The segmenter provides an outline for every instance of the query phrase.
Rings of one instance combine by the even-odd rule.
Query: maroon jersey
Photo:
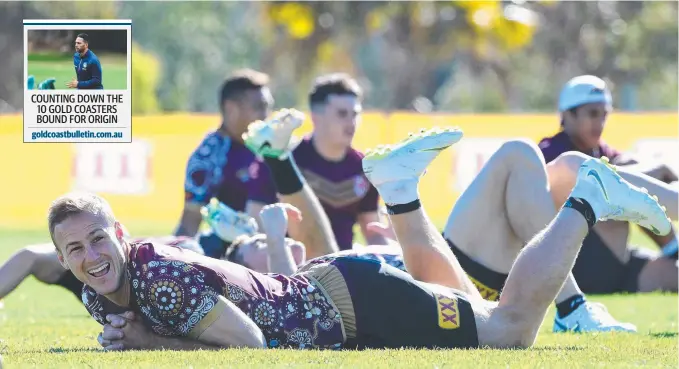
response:
[[[359,214],[366,212],[373,212],[378,210],[378,192],[365,176],[362,167],[363,154],[351,147],[343,160],[338,162],[327,161],[315,150],[311,138],[307,137],[292,151],[295,161],[306,181],[319,199],[330,221],[334,235],[341,250],[351,249],[353,245],[353,229]],[[276,195],[275,185],[269,171],[261,171],[259,178],[253,178],[247,199],[266,204],[272,203]]]
[[[131,287],[130,308],[125,309],[116,305],[86,285],[83,289],[82,299],[89,313],[101,324],[106,324],[106,315],[131,309],[141,316],[146,326],[159,335],[170,336],[195,336],[195,331],[199,331],[221,314],[219,297],[223,296],[233,303],[252,319],[263,332],[268,347],[340,349],[345,341],[340,314],[317,284],[303,276],[288,277],[275,274],[261,274],[227,261],[213,259],[174,247],[151,243],[130,244],[127,267],[128,279]]]
[[[546,163],[549,163],[565,152],[572,151],[579,151],[565,132],[562,131],[555,135],[555,136],[542,139],[538,145],[544,155]],[[584,154],[597,158],[604,156],[608,157],[613,163],[620,154],[619,152],[601,140],[599,146],[595,149],[589,152],[581,152]]]

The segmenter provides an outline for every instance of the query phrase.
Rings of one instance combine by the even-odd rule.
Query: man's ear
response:
[[[125,233],[126,233],[123,226],[117,221],[116,221],[114,225],[116,237],[118,240],[118,241],[122,243],[124,241]]]
[[[69,270],[70,269],[63,256],[60,250],[57,247],[56,251],[58,260],[61,265],[67,270]]]

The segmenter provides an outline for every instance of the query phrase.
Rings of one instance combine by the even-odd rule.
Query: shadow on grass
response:
[[[585,349],[586,348],[578,346],[574,346],[570,345],[572,346],[554,346],[538,347],[534,347],[527,350],[534,351],[544,351],[548,352],[559,351],[581,351]]]
[[[41,354],[50,353],[58,354],[81,353],[91,353],[104,352],[103,350],[96,348],[71,348],[55,347],[45,349],[37,350],[18,350],[13,353],[14,355],[19,354]]]
[[[675,332],[659,332],[657,333],[651,333],[650,336],[656,338],[673,338],[678,336],[679,334],[679,333]]]
[[[572,346],[546,346],[526,348],[526,349],[521,348],[499,349],[492,348],[488,347],[480,347],[481,350],[496,351],[500,352],[505,351],[515,351],[519,352],[526,351],[540,351],[544,352],[567,351],[581,351],[586,349],[586,347],[576,346],[570,345]],[[470,349],[469,351],[474,351],[474,349]]]

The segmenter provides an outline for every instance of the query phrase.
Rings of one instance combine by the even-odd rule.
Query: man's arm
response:
[[[175,236],[183,236],[194,237],[197,233],[199,229],[200,225],[202,221],[202,216],[200,212],[201,205],[197,203],[193,202],[185,202],[183,211],[181,216],[180,221],[175,231]]]
[[[368,212],[362,213],[358,215],[358,222],[367,245],[387,245],[388,243],[387,239],[382,235],[373,231],[368,228],[368,224],[376,222],[380,222],[379,214],[376,210],[372,212]]]
[[[188,337],[168,337],[155,334],[146,327],[137,316],[130,312],[120,315],[112,314],[106,317],[110,324],[104,325],[104,330],[98,338],[99,343],[107,350],[150,349],[197,350],[201,349],[210,350],[216,350],[226,348],[266,348],[266,340],[261,330],[250,318],[231,302],[222,296],[218,296],[210,312],[199,321],[188,334]]]
[[[245,213],[254,218],[257,222],[259,227],[262,228],[262,223],[260,218],[259,215],[261,211],[266,205],[266,204],[261,202],[252,200],[248,200],[246,203],[245,209]]]
[[[247,315],[234,304],[223,296],[219,296],[217,303],[212,309],[189,333],[189,337],[197,340],[204,344],[217,346],[225,348],[266,348],[266,340],[262,331]]]
[[[256,164],[256,177],[252,178],[248,184],[248,200],[246,203],[245,212],[256,220],[260,228],[264,227],[260,218],[260,213],[266,205],[273,204],[278,201],[275,185],[269,169],[263,161],[257,159]]]
[[[287,159],[281,160],[274,158],[266,158],[266,162],[272,171],[274,181],[278,189],[280,202],[289,204],[297,208],[302,214],[301,222],[289,224],[288,231],[292,238],[303,243],[306,247],[308,260],[314,258],[340,251],[328,218],[319,200],[298,169],[291,154]]]
[[[187,163],[185,175],[184,188],[184,208],[179,223],[175,232],[175,236],[183,236],[194,237],[197,233],[202,222],[201,207],[209,201],[213,196],[213,191],[211,184],[213,180],[212,176],[214,164],[207,156],[199,154],[204,151],[210,152],[214,150],[206,139],[191,155]]]
[[[380,222],[380,219],[378,211],[379,207],[379,195],[376,188],[371,184],[369,184],[369,188],[365,196],[361,200],[359,204],[359,213],[357,219],[364,237],[367,245],[387,245],[388,241],[385,237],[378,233],[373,232],[368,228],[368,224],[376,222]]]
[[[301,214],[299,210],[288,204],[277,203],[265,206],[259,216],[263,226],[263,230],[266,236],[267,250],[267,259],[269,272],[281,274],[289,276],[293,274],[297,271],[297,265],[290,249],[286,244],[285,235],[288,228],[288,218],[292,218],[295,224],[301,220]]]
[[[92,73],[92,79],[85,81],[80,81],[77,85],[78,89],[92,89],[101,86],[102,74],[100,64],[98,60],[94,63],[89,65],[91,69]]]

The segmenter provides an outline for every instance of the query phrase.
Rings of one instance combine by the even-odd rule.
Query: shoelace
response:
[[[589,302],[585,303],[585,308],[589,314],[593,318],[592,320],[600,323],[603,325],[616,325],[621,324],[611,316],[607,309],[602,303]]]

